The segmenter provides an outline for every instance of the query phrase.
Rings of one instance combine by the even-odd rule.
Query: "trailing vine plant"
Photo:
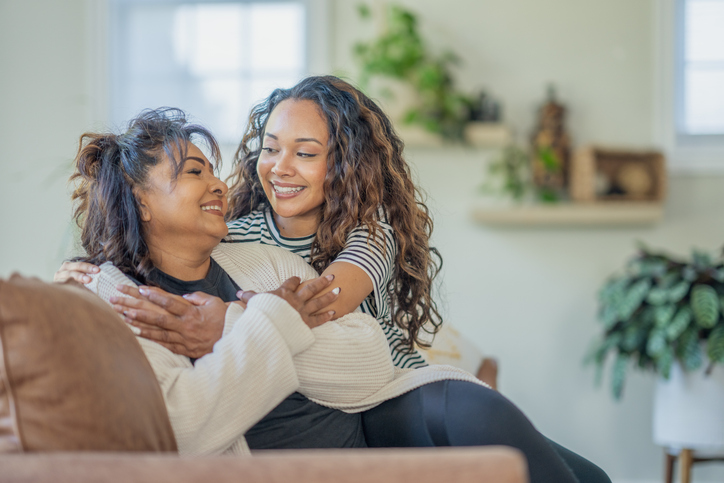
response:
[[[396,5],[389,5],[386,9],[386,29],[380,36],[367,42],[357,43],[353,51],[360,66],[360,84],[364,90],[368,88],[370,79],[375,76],[382,76],[400,80],[412,86],[418,95],[418,103],[407,111],[403,120],[407,124],[416,124],[451,141],[464,141],[464,129],[470,118],[470,109],[473,102],[472,98],[458,91],[455,87],[452,67],[460,63],[459,58],[450,51],[437,56],[430,52],[419,33],[417,16],[411,11]],[[358,12],[363,19],[369,20],[373,17],[368,5],[363,4],[358,7]]]
[[[515,202],[520,203],[526,201],[534,200],[544,203],[554,203],[560,200],[560,193],[548,187],[536,185],[533,180],[532,167],[533,160],[530,150],[515,144],[510,144],[502,149],[491,161],[487,166],[485,181],[480,188],[481,193],[510,199]],[[559,169],[560,163],[555,153],[551,149],[543,148],[538,151],[538,156],[547,170],[554,170]]]
[[[509,198],[516,202],[522,202],[528,194],[534,192],[535,188],[532,181],[531,166],[531,160],[527,151],[514,144],[505,147],[487,166],[487,174],[485,182],[481,187],[481,192]]]

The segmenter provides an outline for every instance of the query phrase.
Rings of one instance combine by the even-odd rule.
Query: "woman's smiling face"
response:
[[[270,114],[263,137],[262,151],[257,162],[257,172],[267,198],[275,214],[275,218],[284,236],[298,236],[312,234],[299,232],[299,226],[316,228],[324,199],[324,182],[327,172],[328,144],[329,136],[327,122],[314,102],[307,100],[284,100]]]
[[[149,170],[147,184],[137,195],[141,206],[142,217],[146,228],[146,236],[152,236],[158,242],[185,240],[189,242],[198,236],[213,247],[228,233],[224,218],[228,207],[226,195],[229,187],[215,176],[212,165],[198,147],[188,142],[182,168],[176,178],[171,162],[167,158]]]

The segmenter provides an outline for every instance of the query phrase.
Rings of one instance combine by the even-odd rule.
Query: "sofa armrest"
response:
[[[199,481],[261,483],[330,483],[342,481],[346,483],[392,483],[413,481],[417,483],[438,483],[442,481],[455,481],[461,483],[528,483],[527,466],[523,456],[516,450],[505,447],[468,447],[456,448],[273,451],[258,452],[249,457],[236,457],[228,456],[192,458],[145,453],[33,453],[0,455],[3,482],[106,483],[115,482],[154,483],[159,482],[190,483]]]
[[[492,388],[497,390],[498,361],[491,357],[484,357],[482,352],[447,321],[436,335],[431,348],[420,348],[420,350],[430,364],[441,364],[454,366],[467,371],[474,375]]]
[[[476,374],[475,374],[477,378],[484,382],[488,384],[492,389],[497,390],[497,386],[498,364],[497,359],[493,358],[484,358],[481,363]]]

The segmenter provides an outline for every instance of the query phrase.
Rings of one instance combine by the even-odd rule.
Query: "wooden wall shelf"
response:
[[[663,217],[663,205],[659,203],[635,202],[613,202],[609,203],[576,204],[570,203],[512,206],[508,207],[491,207],[479,206],[474,208],[472,214],[474,220],[482,224],[498,226],[556,226],[587,227],[610,226],[637,226],[652,225],[661,221]]]
[[[499,123],[492,123],[472,122],[466,128],[465,135],[468,142],[468,147],[482,149],[492,149],[505,147],[512,142],[512,132],[506,125]],[[397,124],[396,130],[407,146],[413,148],[438,148],[446,146],[441,137],[435,134],[429,132],[419,126],[411,125]]]

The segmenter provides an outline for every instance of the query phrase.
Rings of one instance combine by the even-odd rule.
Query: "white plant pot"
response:
[[[670,448],[685,448],[703,450],[724,450],[724,366],[715,365],[710,375],[705,375],[708,359],[700,370],[686,373],[678,363],[673,364],[669,381],[660,376],[657,384],[654,402],[653,425],[653,439],[656,444]]]
[[[418,99],[418,95],[413,87],[409,84],[401,80],[377,76],[372,78],[369,84],[369,91],[385,112],[393,121],[397,127],[402,126],[402,122],[408,110],[416,104]],[[386,91],[391,97],[383,95]]]

